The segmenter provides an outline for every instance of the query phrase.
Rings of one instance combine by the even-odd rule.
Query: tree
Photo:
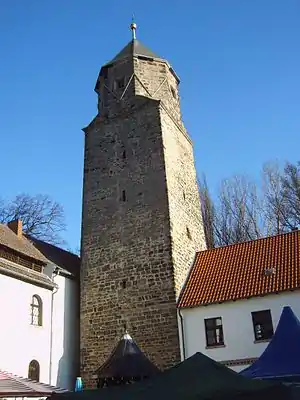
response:
[[[262,213],[264,217],[264,231],[266,235],[279,234],[286,231],[287,212],[286,201],[286,196],[283,190],[282,175],[278,162],[269,162],[264,164],[262,172]]]
[[[198,179],[198,183],[201,205],[202,217],[204,229],[206,244],[208,249],[215,247],[214,229],[215,219],[215,209],[214,204],[209,191],[206,178],[203,173],[202,180]]]
[[[296,229],[300,227],[300,160],[295,164],[288,162],[286,163],[282,179],[282,189],[285,205],[286,215],[285,224],[286,228],[291,229]]]
[[[259,237],[291,231],[300,227],[300,161],[294,164],[288,161],[282,171],[277,161],[265,163],[262,169],[262,178],[261,185],[257,185],[243,175],[236,176],[222,181],[216,199],[211,198],[205,176],[199,182],[199,187],[205,235],[208,248],[257,239]]]
[[[256,239],[261,236],[260,221],[260,204],[255,184],[243,176],[236,176],[227,180],[223,180],[219,192],[215,216],[215,241],[218,246],[227,245],[239,242]]]
[[[61,234],[66,228],[64,210],[61,205],[53,200],[47,195],[43,195],[39,194],[34,196],[27,194],[19,194],[11,201],[8,202],[0,201],[0,222],[5,223],[19,218],[23,224],[23,232],[38,239],[54,244],[64,244]]]
[[[244,241],[256,239],[261,236],[261,206],[256,187],[250,180],[243,176],[238,176],[222,181],[216,200],[213,200],[210,194],[205,176],[203,176],[199,183],[199,188],[201,203],[202,216],[207,247],[212,248],[216,246],[222,246]]]

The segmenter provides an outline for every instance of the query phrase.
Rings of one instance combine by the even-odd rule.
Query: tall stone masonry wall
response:
[[[180,360],[176,304],[176,300],[194,258],[196,250],[204,249],[204,241],[192,146],[181,121],[177,84],[177,79],[166,63],[155,60],[151,61],[133,58],[130,71],[130,59],[118,64],[101,75],[96,87],[102,98],[99,102],[99,114],[85,130],[85,148],[82,225],[81,306],[81,373],[87,388],[95,385],[94,372],[108,357],[126,328],[149,358],[161,368],[166,368]],[[129,86],[125,95],[113,82],[116,76],[121,77],[123,72]],[[104,88],[115,88],[117,93],[105,93]]]
[[[192,144],[183,126],[175,123],[173,117],[162,103],[160,109],[162,134],[163,140],[168,198],[170,225],[170,230],[172,246],[172,260],[173,266],[176,297],[178,297],[187,277],[194,260],[197,251],[205,250],[206,246],[201,209],[194,159]]]
[[[178,78],[168,63],[158,60],[145,62],[134,58],[134,70],[136,77],[135,93],[140,95],[153,97],[160,100],[160,114],[164,153],[164,158],[168,199],[168,209],[170,221],[170,230],[172,246],[172,257],[176,296],[178,297],[181,289],[185,282],[197,251],[206,250],[206,245],[197,180],[192,142],[182,122],[178,84]]]

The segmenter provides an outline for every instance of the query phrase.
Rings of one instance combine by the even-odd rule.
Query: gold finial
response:
[[[130,28],[132,32],[132,39],[135,40],[136,38],[136,32],[137,26],[134,20],[134,15],[132,18],[132,22],[130,26]]]

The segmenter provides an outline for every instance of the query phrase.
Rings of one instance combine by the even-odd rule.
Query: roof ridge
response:
[[[80,258],[77,254],[65,249],[61,247],[43,240],[36,238],[35,237],[30,235],[26,235],[28,241],[29,240],[34,246],[34,242],[38,242],[42,244],[44,244],[48,246],[59,250],[74,256]]]
[[[201,251],[196,252],[197,254],[206,252],[210,252],[225,248],[232,247],[244,244],[257,242],[260,241],[282,236],[287,235],[291,235],[296,233],[300,233],[300,231],[297,227],[297,229],[287,232],[283,232],[279,234],[274,234],[269,236],[265,236],[255,239],[250,239],[248,240],[235,243],[231,243],[227,245],[224,245],[208,249],[204,250],[199,250]]]

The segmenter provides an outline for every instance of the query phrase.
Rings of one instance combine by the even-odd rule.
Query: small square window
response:
[[[273,329],[273,325],[272,321],[271,312],[270,310],[264,310],[260,311],[252,312],[252,319],[253,323],[254,335],[256,341],[263,340],[267,340],[272,338],[274,332]]]
[[[206,339],[207,347],[223,346],[224,344],[224,340],[223,329],[222,320],[221,316],[216,318],[204,319],[205,325]]]
[[[125,88],[125,77],[120,77],[122,78],[118,78],[114,80],[113,85],[113,89],[114,91]]]

